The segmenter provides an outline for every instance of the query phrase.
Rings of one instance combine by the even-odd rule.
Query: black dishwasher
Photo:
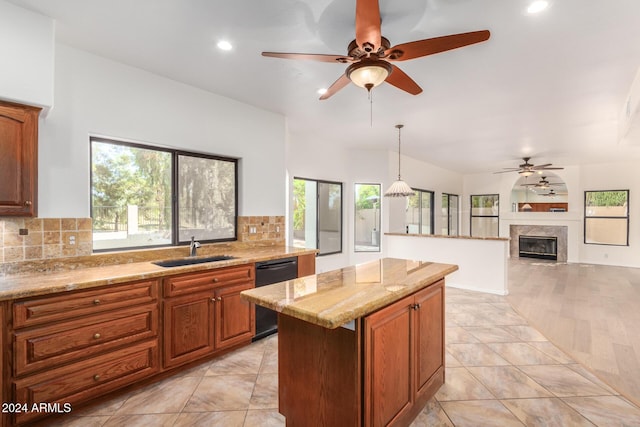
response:
[[[298,260],[296,256],[290,258],[280,259],[256,263],[256,269],[255,286],[259,287],[297,278],[298,264]],[[256,334],[252,341],[255,341],[277,332],[277,313],[273,310],[260,306],[256,305],[256,313],[255,317],[256,327]]]

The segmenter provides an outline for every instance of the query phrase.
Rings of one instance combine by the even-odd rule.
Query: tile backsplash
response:
[[[245,242],[273,241],[277,243],[284,244],[286,235],[285,230],[285,216],[245,216],[243,217],[238,217],[238,242]]]
[[[92,238],[92,218],[22,218],[0,217],[0,263],[4,263],[74,257],[87,256],[92,254],[93,247]],[[285,216],[239,216],[238,221],[238,242],[245,243],[266,243],[278,245],[285,245]]]
[[[89,255],[92,253],[92,218],[10,218],[2,217],[0,221],[0,262],[14,262],[43,259]]]

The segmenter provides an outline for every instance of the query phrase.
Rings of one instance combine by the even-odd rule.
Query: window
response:
[[[471,195],[471,236],[476,237],[499,237],[499,194],[491,194],[487,195]]]
[[[93,220],[93,249],[98,250],[175,245],[188,242],[193,235],[197,240],[207,242],[235,240],[237,220],[237,161],[232,159],[115,141],[91,137],[91,216]]]
[[[433,234],[433,207],[434,193],[429,191],[414,189],[415,192],[413,196],[409,197],[407,201],[407,208],[405,216],[405,225],[406,223],[408,233],[415,234]]]
[[[380,206],[380,198],[381,188],[380,184],[355,184],[355,234],[354,239],[355,245],[354,252],[380,252],[380,219],[381,215]]]
[[[450,235],[455,236],[459,235],[458,217],[459,205],[459,199],[458,195],[443,193],[442,198],[442,235]]]
[[[318,249],[320,256],[342,252],[342,184],[340,183],[299,178],[294,178],[293,203],[293,246],[298,247]]]
[[[585,191],[585,199],[584,244],[596,244],[628,246],[629,215],[628,208],[629,190],[617,190],[615,191]]]

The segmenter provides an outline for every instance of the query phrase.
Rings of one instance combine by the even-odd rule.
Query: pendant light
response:
[[[385,197],[402,197],[413,196],[415,193],[408,184],[401,179],[400,169],[401,145],[400,132],[404,125],[399,124],[395,126],[398,130],[398,180],[393,183],[384,194]]]

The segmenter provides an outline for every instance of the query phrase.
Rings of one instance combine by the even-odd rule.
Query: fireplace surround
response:
[[[515,259],[519,257],[519,236],[557,237],[556,247],[557,251],[557,262],[567,262],[567,254],[568,242],[567,238],[568,234],[568,226],[527,225],[512,225],[510,227],[510,246],[509,251],[511,259]]]

